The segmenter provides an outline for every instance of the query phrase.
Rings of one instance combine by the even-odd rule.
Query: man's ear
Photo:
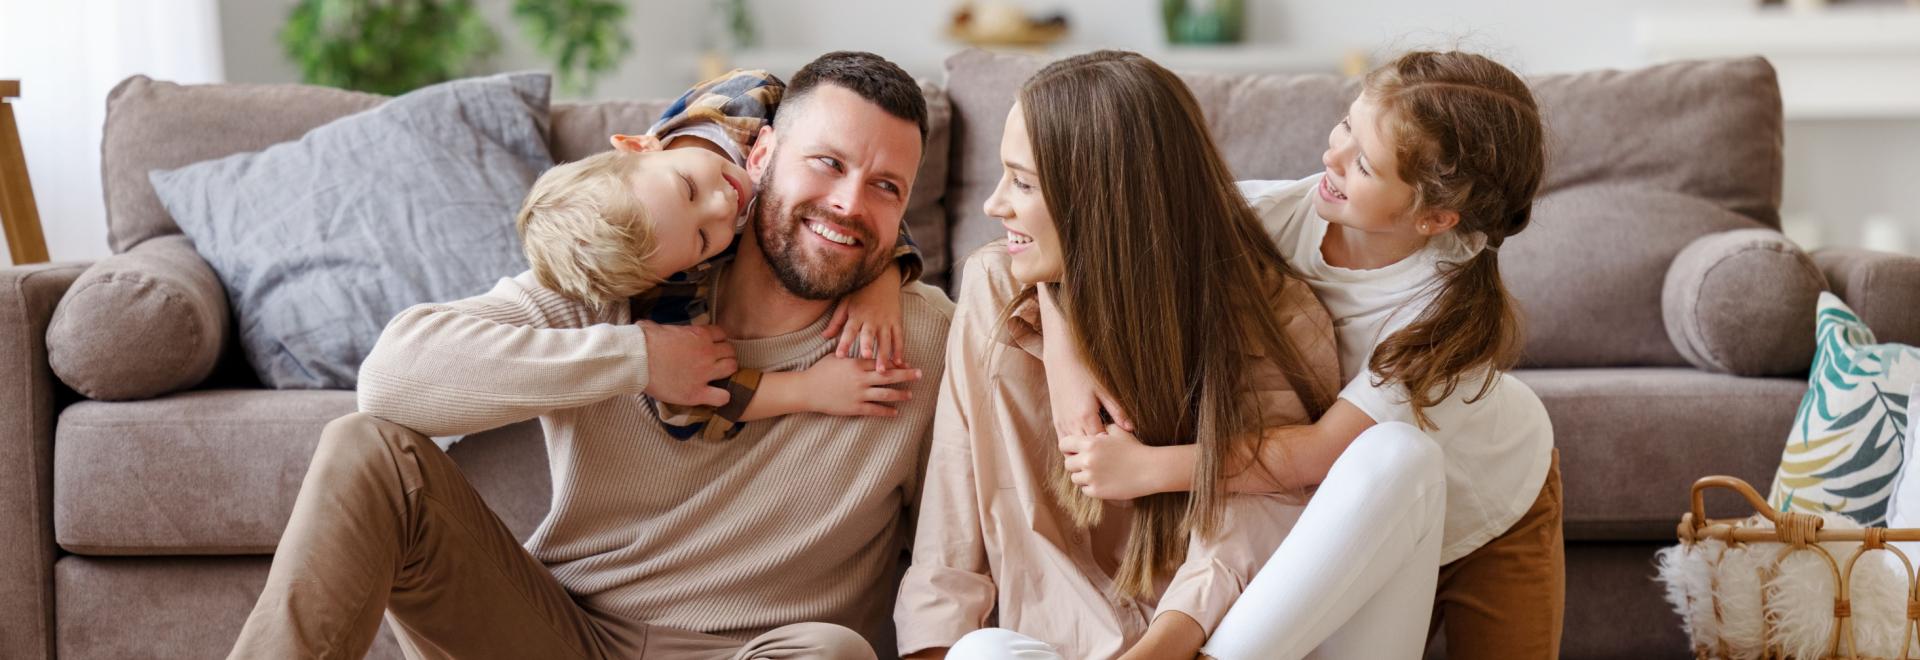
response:
[[[610,137],[610,142],[614,149],[622,151],[638,153],[658,151],[662,150],[662,144],[658,138],[650,134],[634,136],[634,135],[615,134]]]
[[[777,136],[773,127],[769,125],[761,128],[747,157],[746,168],[749,176],[755,181],[759,181],[770,164],[773,154],[777,145]]]
[[[1451,230],[1458,225],[1460,217],[1458,211],[1446,210],[1436,210],[1425,213],[1416,223],[1416,230],[1427,236],[1435,236]]]

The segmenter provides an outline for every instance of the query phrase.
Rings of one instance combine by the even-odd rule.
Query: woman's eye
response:
[[[1032,186],[1016,178],[1013,181],[1015,188],[1023,192],[1029,192],[1032,190]]]

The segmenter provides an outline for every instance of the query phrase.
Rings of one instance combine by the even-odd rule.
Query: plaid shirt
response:
[[[666,142],[677,136],[688,135],[714,141],[741,166],[761,128],[770,124],[786,89],[781,79],[759,70],[736,70],[695,86],[669,106],[648,132]],[[741,417],[763,378],[760,370],[743,368],[728,378],[711,383],[730,392],[730,402],[719,408],[670,404],[649,398],[653,409],[668,434],[678,440],[692,439],[717,440],[733,438],[744,426]],[[738,241],[713,260],[672,276],[666,282],[630,299],[631,318],[664,324],[707,324],[711,322],[711,276],[715,264],[734,257]],[[894,255],[907,281],[918,279],[923,267],[923,260],[903,218]]]

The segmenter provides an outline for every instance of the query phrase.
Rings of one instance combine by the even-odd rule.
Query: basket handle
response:
[[[1780,522],[1780,514],[1772,510],[1771,506],[1745,481],[1732,476],[1708,476],[1698,479],[1693,485],[1691,491],[1691,513],[1690,521],[1695,531],[1704,528],[1708,523],[1704,510],[1704,495],[1707,490],[1714,488],[1722,488],[1734,491],[1743,497],[1753,509],[1778,526]]]

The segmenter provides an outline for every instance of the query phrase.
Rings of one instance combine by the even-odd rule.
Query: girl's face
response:
[[[1315,211],[1327,221],[1367,233],[1438,233],[1421,231],[1410,211],[1414,197],[1413,186],[1399,178],[1393,137],[1379,120],[1379,108],[1364,93],[1350,105],[1349,114],[1331,130],[1328,147],[1322,158],[1327,171],[1313,199]]]
[[[1016,101],[1006,120],[1001,147],[1003,175],[993,193],[984,204],[984,213],[999,220],[1007,230],[1007,249],[1012,258],[1011,271],[1013,276],[1025,285],[1060,282],[1065,265],[1059,237],[1041,189],[1034,156],[1021,105]]]

